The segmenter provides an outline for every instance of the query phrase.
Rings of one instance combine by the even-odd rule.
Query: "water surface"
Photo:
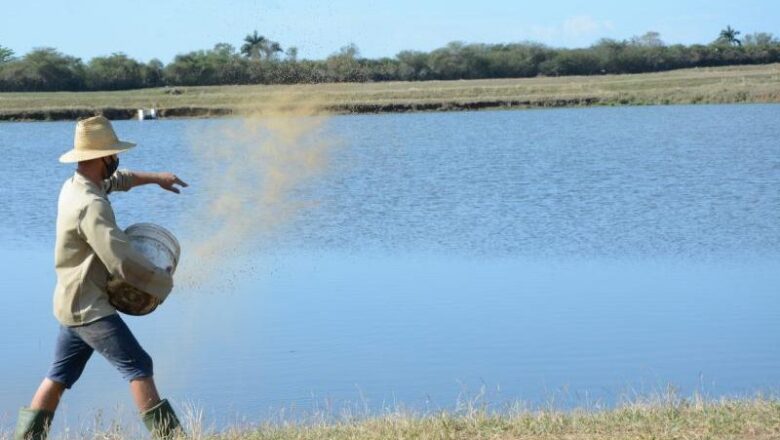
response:
[[[179,405],[188,401],[202,408],[215,425],[347,407],[371,411],[400,406],[421,410],[456,407],[459,401],[479,398],[496,408],[518,400],[534,405],[553,401],[560,406],[614,404],[633,395],[660,392],[670,383],[686,394],[697,391],[713,397],[776,391],[780,374],[778,287],[780,283],[780,106],[766,105],[607,108],[333,117],[327,132],[341,141],[326,172],[301,189],[301,197],[318,201],[263,241],[249,242],[240,264],[232,263],[208,283],[178,289],[160,310],[147,317],[126,319],[154,358],[159,387]],[[57,192],[73,169],[56,163],[57,156],[70,147],[74,123],[0,123],[0,146],[7,157],[0,165],[5,184],[0,186],[0,286],[7,297],[0,311],[0,342],[4,361],[0,366],[0,422],[10,426],[18,407],[26,403],[48,367],[57,327],[50,310],[54,280],[52,251]],[[111,197],[120,225],[152,220],[186,235],[194,206],[207,198],[206,161],[191,154],[194,137],[239,120],[116,121],[120,137],[137,141],[140,147],[122,156],[122,167],[173,170],[193,185],[179,198],[149,186]],[[104,360],[95,355],[78,385],[66,395],[57,427],[90,425],[97,411],[128,414],[132,405],[126,385]],[[198,266],[185,247],[180,270]]]

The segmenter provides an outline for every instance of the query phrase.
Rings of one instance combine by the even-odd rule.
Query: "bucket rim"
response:
[[[170,240],[175,247],[174,252],[174,258],[177,263],[180,257],[181,251],[181,247],[179,242],[175,235],[169,230],[164,227],[154,223],[148,222],[138,222],[140,223],[135,223],[129,226],[125,229],[125,234],[130,235],[135,231],[141,231],[146,230],[163,235],[166,239]]]

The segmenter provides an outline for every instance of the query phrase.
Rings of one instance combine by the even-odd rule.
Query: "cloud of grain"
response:
[[[201,195],[197,208],[187,218],[187,239],[182,244],[188,262],[176,276],[179,283],[199,283],[217,274],[224,278],[248,252],[272,244],[274,235],[280,233],[285,225],[293,221],[317,204],[306,189],[311,187],[312,181],[327,169],[329,153],[338,142],[326,131],[328,118],[315,98],[298,95],[280,95],[273,95],[259,106],[244,112],[242,117],[207,125],[192,136],[192,151],[203,174],[200,179]]]

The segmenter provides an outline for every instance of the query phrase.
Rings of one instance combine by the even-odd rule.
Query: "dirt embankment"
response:
[[[137,114],[137,109],[124,108],[69,108],[64,109],[25,110],[21,111],[0,112],[0,120],[7,121],[46,121],[69,120],[76,120],[83,117],[88,117],[97,114],[102,114],[111,120],[132,119],[136,118]],[[231,109],[186,107],[179,108],[161,109],[156,110],[159,117],[213,117],[229,115],[233,113]]]
[[[592,97],[584,98],[560,99],[539,101],[527,100],[486,100],[459,102],[392,103],[361,103],[332,105],[326,106],[325,110],[338,114],[361,114],[441,111],[457,111],[510,108],[521,108],[572,107],[598,105],[604,103],[598,98]],[[0,112],[0,121],[43,121],[76,120],[83,117],[88,117],[99,113],[112,120],[133,119],[137,117],[137,109],[131,108],[77,108],[30,110]],[[174,107],[156,109],[159,118],[204,118],[228,116],[242,113],[237,109],[232,108],[196,107]]]

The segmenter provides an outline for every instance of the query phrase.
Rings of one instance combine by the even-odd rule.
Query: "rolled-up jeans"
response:
[[[74,385],[81,375],[93,352],[96,351],[108,360],[122,375],[125,380],[129,381],[153,376],[153,363],[151,358],[142,348],[130,330],[118,314],[113,314],[88,324],[77,326],[61,326],[56,344],[54,360],[47,376],[50,380],[63,384],[69,389]]]

